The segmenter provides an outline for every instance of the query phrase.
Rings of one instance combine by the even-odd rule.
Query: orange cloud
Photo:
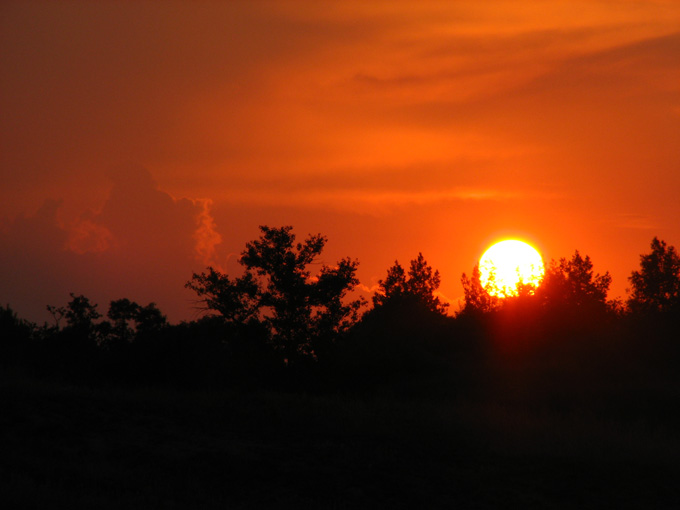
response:
[[[190,298],[183,286],[192,273],[217,259],[216,249],[222,240],[210,211],[210,200],[176,199],[159,189],[148,170],[137,166],[118,167],[112,176],[114,182],[107,199],[98,211],[87,211],[68,224],[59,218],[64,201],[49,200],[33,215],[19,217],[9,222],[4,232],[0,233],[0,281],[3,289],[13,289],[12,306],[29,319],[40,320],[47,304],[60,304],[72,292],[82,293],[105,306],[109,300],[124,297],[143,302],[155,301],[174,320],[187,317],[187,304]]]
[[[90,219],[82,219],[70,228],[68,234],[67,248],[73,252],[78,254],[93,253],[100,253],[109,250],[115,241],[113,235],[106,227],[101,225]]]
[[[196,258],[206,266],[210,265],[219,268],[219,264],[217,260],[217,247],[222,241],[222,237],[217,231],[215,221],[211,214],[210,208],[212,200],[197,200],[196,203],[202,207],[196,218],[197,228],[194,234],[194,238],[196,242],[195,248],[196,254]]]

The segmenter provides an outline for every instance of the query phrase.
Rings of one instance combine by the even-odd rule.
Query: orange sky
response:
[[[181,288],[192,272],[211,262],[235,273],[237,254],[258,234],[257,225],[293,225],[300,236],[319,231],[330,238],[323,260],[329,264],[346,255],[359,259],[361,282],[370,289],[397,258],[404,264],[420,252],[442,273],[442,293],[454,303],[461,297],[460,274],[469,271],[490,241],[513,234],[533,242],[548,259],[571,255],[576,248],[592,257],[597,271],[609,270],[613,277],[611,297],[624,296],[628,277],[654,235],[680,247],[680,3],[676,1],[608,1],[236,2],[40,2],[4,1],[0,6],[0,302],[11,304],[22,316],[42,320],[45,304],[65,304],[69,292],[84,293],[104,307],[110,299],[125,297],[143,302],[154,301],[175,320],[192,318],[191,293]]]

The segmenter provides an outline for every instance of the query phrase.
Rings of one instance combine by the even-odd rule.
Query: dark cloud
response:
[[[84,293],[106,308],[109,300],[126,297],[144,302],[155,301],[175,320],[191,317],[190,295],[182,288],[191,273],[214,261],[221,238],[210,213],[208,201],[177,199],[158,189],[150,173],[141,167],[128,166],[116,169],[112,176],[114,182],[108,199],[99,212],[88,211],[74,220],[64,221],[60,216],[62,202],[49,200],[32,216],[18,218],[11,222],[1,235],[0,250],[0,286],[4,295],[0,297],[20,311],[23,316],[39,320],[43,317],[46,304],[64,304],[69,292]]]

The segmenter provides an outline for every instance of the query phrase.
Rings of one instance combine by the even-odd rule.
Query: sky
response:
[[[493,241],[513,237],[529,241],[549,260],[580,253],[591,257],[596,272],[612,274],[611,298],[626,297],[627,279],[654,236],[680,247],[680,2],[673,0],[417,1],[227,1],[5,1],[0,4],[0,299],[22,317],[37,321],[47,320],[45,305],[65,305],[71,292],[86,295],[106,312],[109,300],[126,297],[142,304],[154,302],[174,321],[197,318],[195,295],[183,286],[193,273],[211,265],[238,276],[238,257],[247,242],[259,236],[258,225],[292,225],[299,238],[320,232],[329,238],[320,262],[331,265],[346,256],[359,260],[360,294],[368,298],[396,259],[405,265],[421,252],[442,277],[441,294],[456,310],[463,293],[460,281]]]

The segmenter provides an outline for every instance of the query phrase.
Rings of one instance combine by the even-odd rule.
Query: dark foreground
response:
[[[518,402],[471,404],[450,399],[397,398],[389,395],[367,397],[323,396],[277,393],[196,393],[167,390],[120,390],[89,389],[43,382],[15,374],[4,374],[0,383],[2,414],[0,493],[12,508],[39,508],[59,506],[76,508],[491,508],[515,506],[541,508],[676,508],[680,506],[680,434],[674,423],[657,422],[637,413],[606,415],[589,405],[588,409],[526,406]]]

